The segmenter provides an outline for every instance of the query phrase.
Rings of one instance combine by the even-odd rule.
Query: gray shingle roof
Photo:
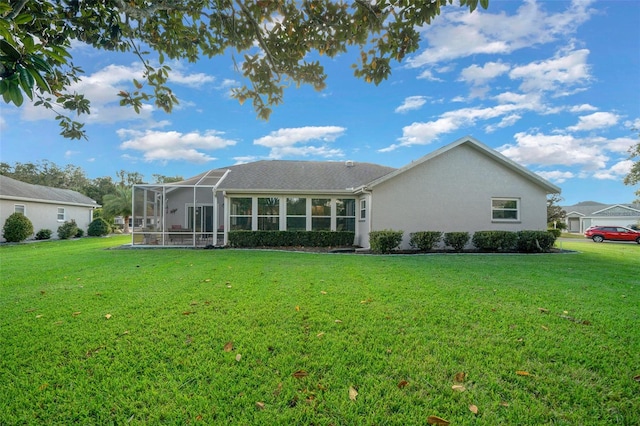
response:
[[[226,190],[235,190],[322,191],[342,191],[359,187],[368,183],[395,170],[394,168],[370,163],[354,162],[307,161],[264,160],[255,162],[231,166],[220,170],[230,170],[226,178],[221,182],[219,189]]]
[[[591,201],[587,201],[585,202],[581,202],[571,206],[560,206],[568,213],[566,214],[577,213],[586,216],[590,216],[594,213],[617,205],[629,207],[638,210],[640,209],[640,204],[607,204]]]
[[[7,198],[25,200],[37,200],[61,203],[62,204],[70,204],[97,207],[99,206],[96,201],[76,191],[65,189],[54,188],[40,185],[35,185],[19,181],[0,174],[0,198]]]

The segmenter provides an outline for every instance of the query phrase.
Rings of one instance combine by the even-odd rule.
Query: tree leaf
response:
[[[233,343],[231,340],[224,345],[223,350],[226,352],[230,352],[233,348]]]
[[[304,370],[298,370],[292,374],[293,376],[294,377],[299,379],[308,376],[308,372],[307,372]]]
[[[105,317],[107,320],[111,319],[112,315],[110,314],[106,314]]]
[[[264,410],[265,406],[265,403],[260,401],[258,401],[257,403],[256,401],[255,407],[256,405],[256,409],[260,410]]]
[[[401,380],[398,384],[398,388],[402,389],[406,387],[408,384],[409,383],[405,380]]]
[[[640,375],[638,375],[633,378],[636,382],[640,382]]]
[[[518,370],[517,372],[516,370],[516,374],[520,376],[531,376],[531,374],[529,372],[525,371]]]
[[[537,309],[541,312],[539,313],[548,313],[550,312],[549,309],[543,308],[539,308]]]
[[[349,389],[349,399],[353,401],[357,401],[356,400],[358,393],[356,389],[352,386],[350,386]]]
[[[466,373],[462,372],[458,372],[454,377],[454,381],[457,382],[464,382],[464,381],[466,377]]]
[[[242,356],[241,354],[236,354],[235,360],[237,361],[235,362],[239,362],[241,360]]]
[[[467,390],[466,389],[465,386],[461,385],[453,385],[452,388],[452,390],[459,392],[463,392]]]
[[[298,311],[300,311],[300,307],[299,306],[295,306],[295,310]]]
[[[469,410],[474,414],[478,414],[478,407],[475,405],[471,404],[469,407]]]
[[[72,315],[73,316],[75,317],[81,314],[81,311],[75,311],[77,312],[73,312]]]
[[[428,424],[446,426],[450,424],[450,422],[444,419],[437,416],[429,416],[427,419]]]

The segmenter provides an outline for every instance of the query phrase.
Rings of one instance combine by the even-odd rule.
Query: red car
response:
[[[601,242],[605,240],[622,241],[634,241],[640,244],[640,232],[625,227],[615,226],[595,226],[587,229],[584,234],[585,238],[590,238],[595,242]]]

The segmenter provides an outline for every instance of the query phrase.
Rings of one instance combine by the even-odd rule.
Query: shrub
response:
[[[497,230],[495,231],[479,231],[474,234],[472,240],[475,247],[482,251],[488,251],[492,252],[503,251],[510,251],[515,249],[517,244],[517,233],[510,231],[503,231]]]
[[[369,233],[370,247],[373,252],[378,253],[388,253],[397,248],[400,244],[402,240],[403,236],[403,231],[385,230],[380,231],[373,231]]]
[[[72,238],[76,236],[78,232],[78,228],[76,222],[73,220],[69,221],[65,221],[57,230],[57,234],[60,239],[67,239]]]
[[[95,237],[107,235],[111,232],[111,228],[107,221],[100,217],[93,220],[89,225],[87,233],[89,236],[93,236]]]
[[[453,248],[457,252],[461,252],[464,248],[468,242],[470,238],[469,232],[449,232],[444,234],[444,239],[443,241],[445,245]]]
[[[80,228],[78,228],[76,234],[75,233],[75,238],[80,238],[84,236],[84,230]]]
[[[251,247],[327,247],[352,246],[355,238],[355,233],[351,231],[257,231],[235,230],[228,233],[228,242],[229,246],[234,247],[253,248]]]
[[[36,234],[35,239],[38,240],[46,240],[51,238],[52,232],[51,230],[47,229],[40,229]]]
[[[536,252],[546,252],[550,250],[555,242],[556,237],[553,233],[546,231],[524,230],[517,233],[517,250],[521,252],[531,253]]]
[[[410,246],[416,248],[421,251],[429,251],[441,240],[442,236],[442,232],[438,231],[421,231],[410,234]]]
[[[21,213],[12,213],[6,220],[3,229],[3,236],[7,242],[20,242],[25,240],[34,233],[32,222],[25,216]]]
[[[556,229],[548,229],[548,233],[549,232],[555,236],[555,238],[559,238],[561,236],[562,230],[558,228]]]

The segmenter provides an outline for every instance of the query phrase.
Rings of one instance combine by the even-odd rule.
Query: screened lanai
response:
[[[192,178],[180,182],[163,184],[142,184],[134,185],[132,199],[132,244],[136,246],[171,246],[200,247],[221,245],[223,240],[223,194],[218,192],[218,187],[230,171],[217,169],[208,171]]]

